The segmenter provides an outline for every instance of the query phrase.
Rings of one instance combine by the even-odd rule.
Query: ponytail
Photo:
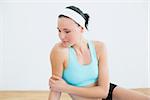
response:
[[[87,25],[88,27],[89,15],[86,13],[84,14],[85,18],[85,25],[86,29],[88,29]]]

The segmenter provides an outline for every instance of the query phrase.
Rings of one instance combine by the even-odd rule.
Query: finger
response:
[[[55,83],[55,80],[51,79],[50,78],[50,83]]]
[[[56,79],[60,79],[61,78],[55,75],[52,75],[52,78]]]
[[[50,82],[50,79],[53,79],[52,75],[49,79]]]
[[[52,88],[54,85],[54,83],[50,82],[49,87],[50,88]]]
[[[51,77],[49,80],[49,86],[50,84]]]
[[[60,80],[61,78],[59,76],[53,75],[52,77],[57,80]]]
[[[49,87],[52,83],[49,79]]]
[[[51,79],[53,77],[51,76],[48,78]]]

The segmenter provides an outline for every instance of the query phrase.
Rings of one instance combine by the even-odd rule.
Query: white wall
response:
[[[3,0],[0,4],[0,90],[48,90],[48,79],[51,74],[50,64],[49,59],[49,53],[54,44],[59,40],[57,33],[56,27],[57,23],[57,16],[61,10],[65,7],[69,5],[73,5],[77,6],[85,11],[91,15],[89,27],[90,31],[86,35],[87,39],[100,40],[106,43],[108,51],[108,58],[110,70],[110,77],[111,81],[121,86],[128,88],[146,87],[150,86],[150,82],[148,85],[148,73],[149,71],[148,58],[148,10],[147,3],[143,0],[137,0],[139,1],[131,0],[115,0],[111,1],[107,0],[103,1],[84,1],[76,3],[72,1],[64,3],[64,1],[58,2],[58,0],[52,2],[46,0],[44,1],[40,0],[36,1],[35,0],[27,1],[22,0],[20,1],[15,1]]]
[[[148,22],[147,20],[148,24],[148,37],[147,35],[148,41],[148,87],[150,87],[150,62],[149,64],[150,60],[150,1],[148,1]]]

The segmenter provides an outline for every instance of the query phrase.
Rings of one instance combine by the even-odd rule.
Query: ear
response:
[[[84,28],[80,26],[81,33],[85,32],[84,31]]]

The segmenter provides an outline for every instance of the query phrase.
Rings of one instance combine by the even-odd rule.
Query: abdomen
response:
[[[89,98],[78,96],[73,94],[69,94],[72,99],[73,100],[103,100],[100,98]],[[91,84],[87,86],[84,87],[93,87],[97,85],[98,84],[95,83]]]

